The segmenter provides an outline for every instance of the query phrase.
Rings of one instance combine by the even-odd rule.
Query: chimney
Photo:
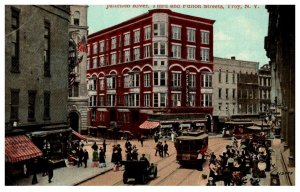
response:
[[[236,59],[235,56],[231,56],[231,60],[235,60]]]

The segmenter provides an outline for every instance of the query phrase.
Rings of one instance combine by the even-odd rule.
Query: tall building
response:
[[[43,154],[51,159],[63,158],[67,147],[67,141],[71,131],[68,125],[68,112],[67,108],[68,90],[68,63],[69,21],[70,11],[69,6],[23,5],[6,5],[5,8],[5,155],[6,177],[8,177],[17,170],[22,172],[24,163],[29,163],[30,159],[34,158]]]
[[[88,64],[87,74],[88,82],[90,126],[96,128],[119,128],[139,133],[139,126],[147,119],[149,114],[172,114],[173,122],[181,118],[175,114],[194,113],[204,117],[206,113],[210,119],[212,112],[212,83],[213,61],[213,20],[178,13],[165,9],[155,9],[106,29],[97,32],[88,36]],[[150,124],[147,128],[151,129],[158,124]]]
[[[253,114],[257,114],[258,104],[257,100],[259,95],[257,93],[258,89],[257,76],[258,64],[257,62],[249,61],[237,60],[234,56],[229,59],[225,58],[214,57],[214,62],[213,87],[213,114],[215,125],[219,131],[220,129],[221,131],[223,122],[231,118],[231,116],[240,115]],[[251,111],[250,109],[250,105],[252,106]]]
[[[259,90],[259,97],[260,101],[259,106],[259,112],[269,112],[270,109],[272,105],[271,104],[271,83],[272,85],[271,78],[271,72],[270,67],[268,64],[264,64],[258,71]]]
[[[268,34],[265,38],[265,49],[270,60],[269,64],[271,69],[272,83],[272,88],[273,92],[272,99],[276,105],[275,107],[281,108],[281,122],[277,125],[281,127],[281,135],[286,149],[289,149],[289,166],[295,166],[295,5],[269,5],[265,7],[269,13],[269,21]]]
[[[70,127],[74,130],[81,133],[87,133],[87,112],[88,98],[86,77],[87,45],[87,36],[88,32],[87,19],[87,12],[88,6],[82,5],[71,5],[70,10],[69,45],[69,83],[68,87],[69,91],[68,100],[68,107]]]

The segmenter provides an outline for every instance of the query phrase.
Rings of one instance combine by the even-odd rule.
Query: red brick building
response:
[[[136,133],[140,131],[139,126],[148,119],[150,114],[170,114],[175,120],[182,119],[180,115],[176,117],[176,114],[192,114],[197,119],[185,119],[194,123],[201,118],[206,119],[207,114],[212,114],[212,83],[213,61],[213,25],[215,21],[208,19],[177,13],[167,9],[155,9],[109,28],[99,31],[88,36],[88,50],[87,75],[89,98],[89,120],[91,128],[118,128]]]

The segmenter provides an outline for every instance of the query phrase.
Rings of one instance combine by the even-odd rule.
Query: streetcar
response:
[[[208,135],[206,132],[202,131],[184,131],[180,136],[176,138],[175,143],[176,153],[177,151],[176,158],[177,162],[182,165],[195,165],[198,163],[197,158],[199,153],[200,153],[204,156],[206,154],[208,147]]]

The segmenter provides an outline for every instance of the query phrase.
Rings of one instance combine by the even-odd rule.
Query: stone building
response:
[[[67,141],[71,131],[68,125],[68,111],[67,107],[68,97],[68,55],[69,33],[69,6],[25,5],[6,5],[5,8],[5,139],[5,143],[6,177],[11,169],[23,171],[23,163],[30,163],[30,159],[42,154],[54,160],[64,157],[66,153]],[[16,150],[16,146],[22,146],[22,149]],[[30,148],[35,145],[38,148]],[[28,142],[32,142],[29,146]]]
[[[273,97],[277,107],[281,107],[281,124],[278,125],[281,127],[281,135],[285,148],[289,150],[289,166],[295,166],[295,5],[269,5],[265,7],[269,13],[269,21],[268,34],[265,38],[265,49],[270,60],[269,64],[271,69],[272,81],[272,87],[274,95]]]
[[[86,78],[87,44],[87,36],[88,32],[87,19],[87,14],[88,6],[82,5],[70,5],[70,14],[69,43],[70,47],[69,49],[70,53],[69,58],[69,83],[68,88],[69,92],[68,99],[68,107],[70,127],[74,130],[81,133],[87,133],[87,106],[88,102],[87,85]]]

